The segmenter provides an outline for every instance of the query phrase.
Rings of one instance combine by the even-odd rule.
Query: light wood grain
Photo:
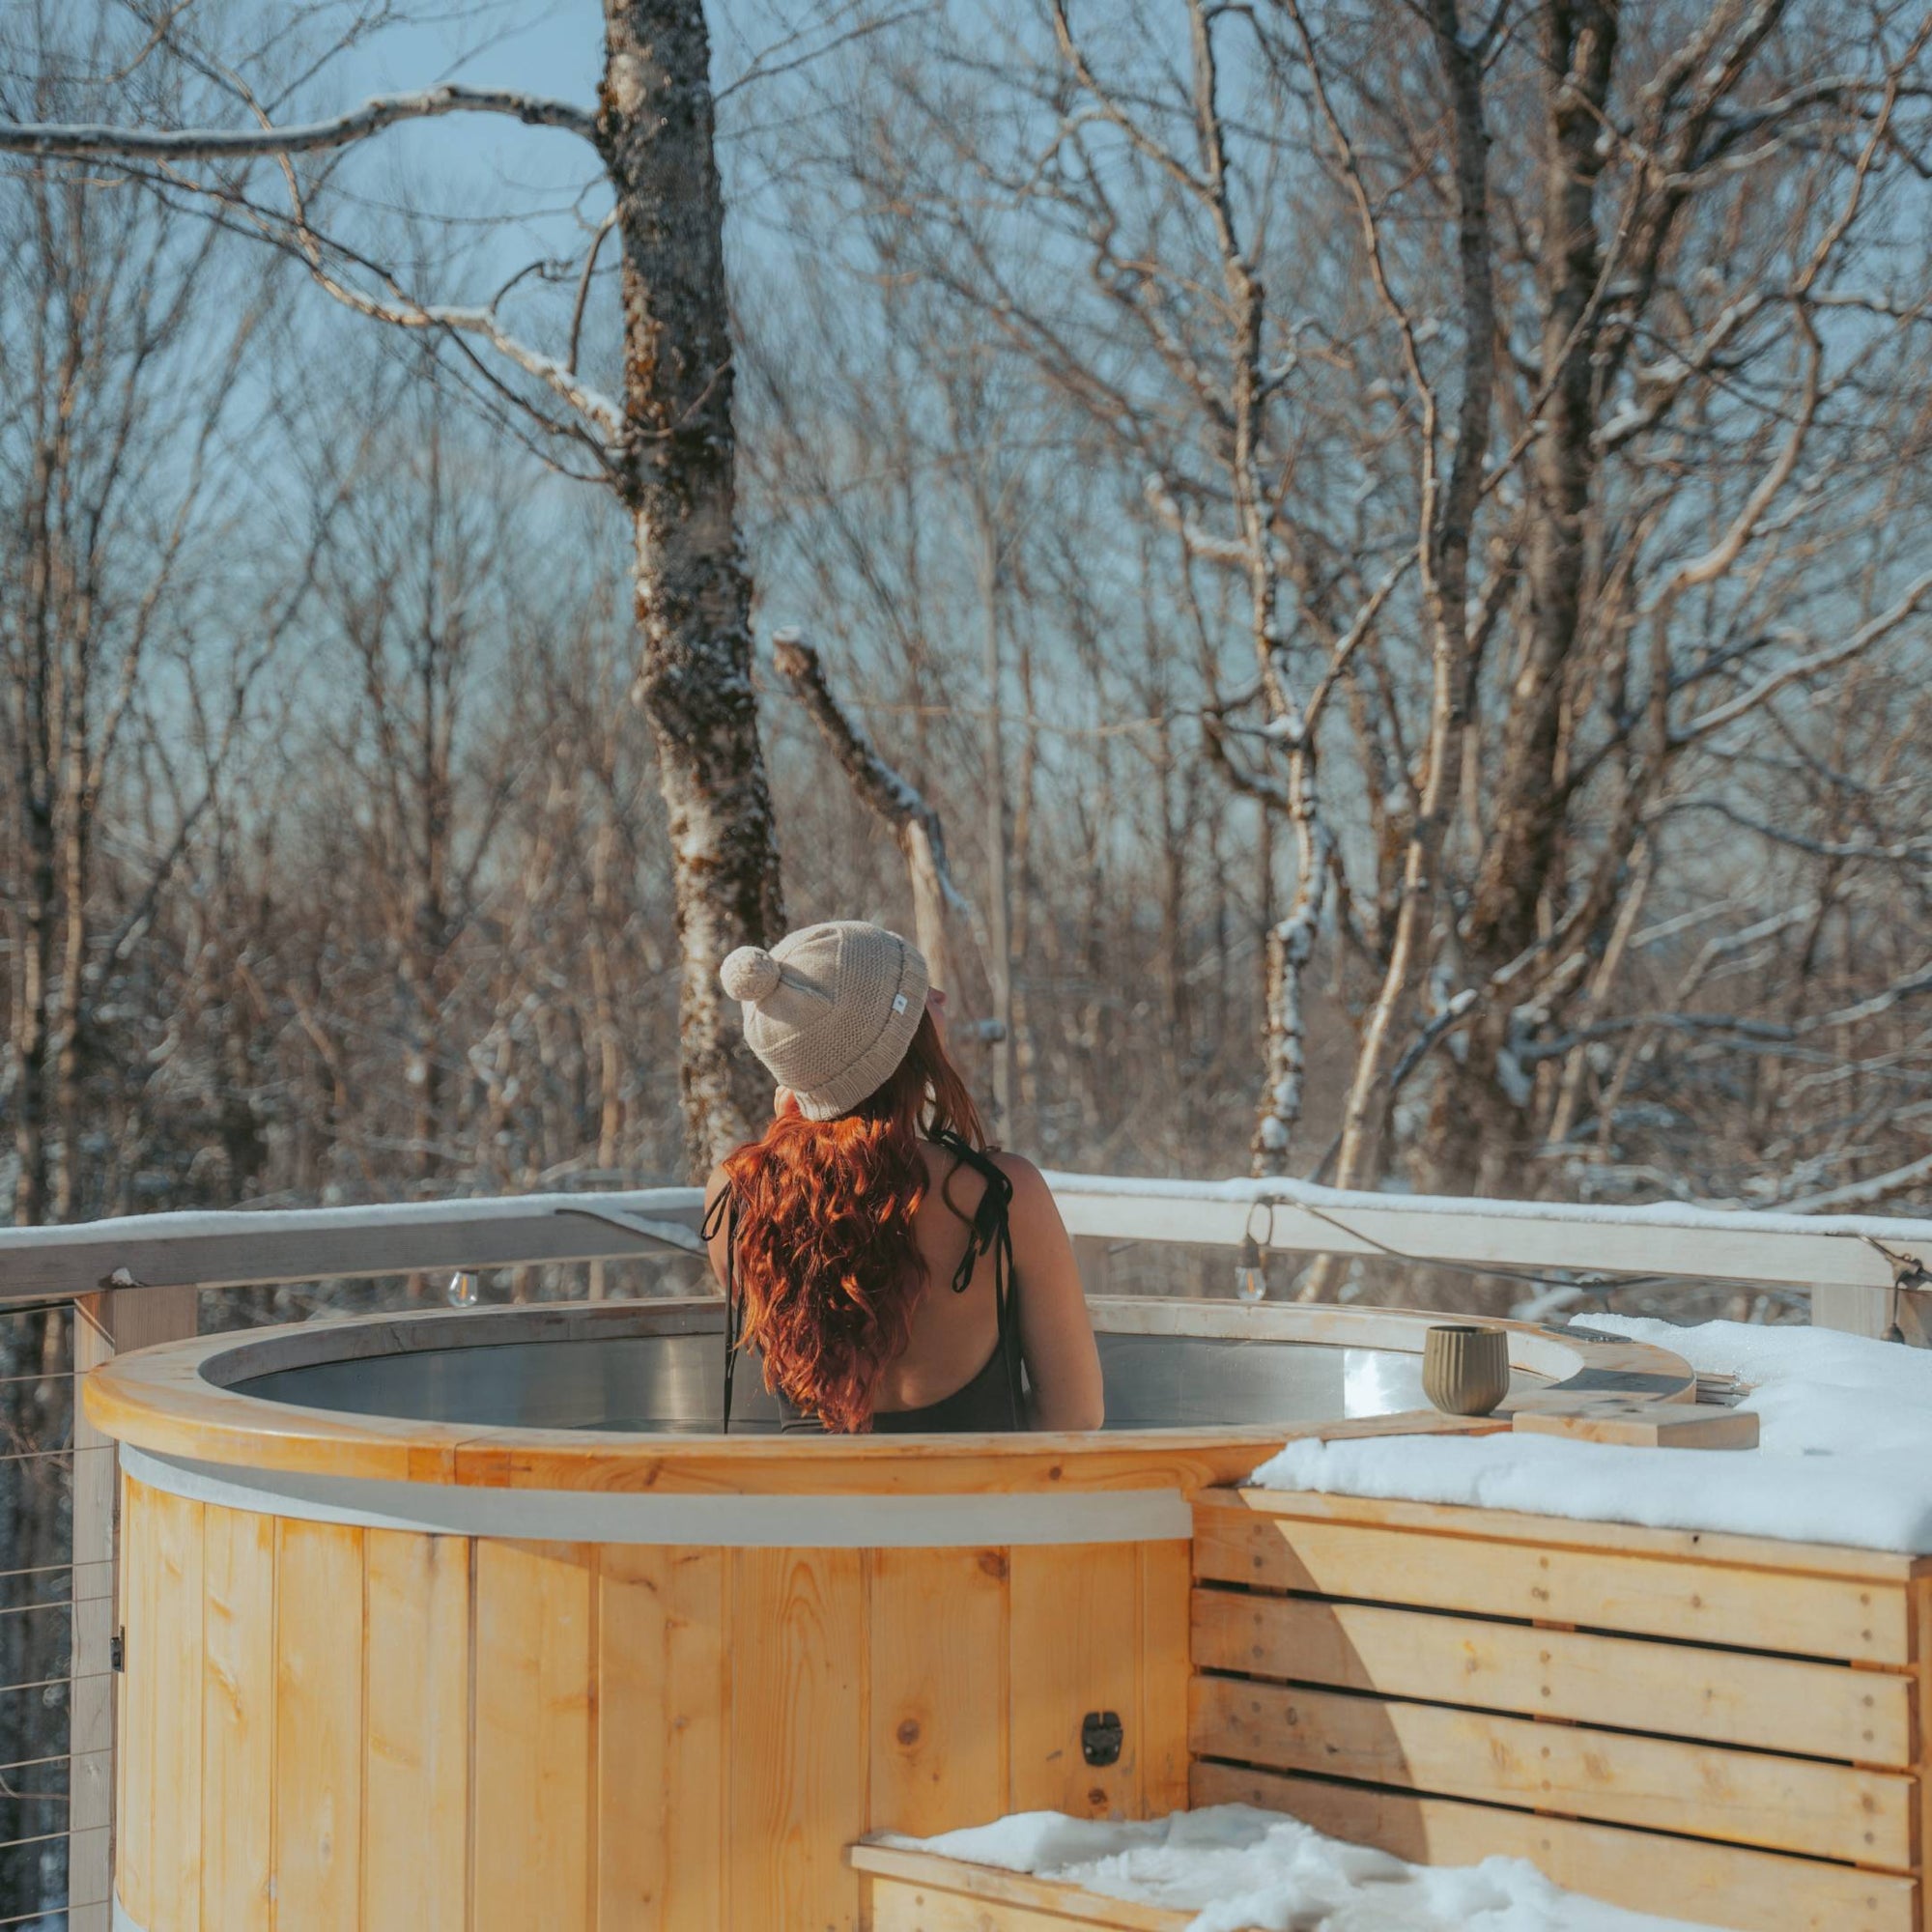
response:
[[[1917,1764],[1919,1807],[1918,1839],[1921,1923],[1917,1932],[1932,1932],[1932,1874],[1927,1874],[1926,1861],[1932,1858],[1932,1577],[1920,1577],[1912,1587],[1915,1633]]]
[[[1188,1687],[1191,1665],[1190,1616],[1191,1550],[1187,1542],[1174,1541],[1141,1545],[1142,1625],[1140,1646],[1143,1744],[1141,1768],[1143,1815],[1157,1816],[1187,1806],[1188,1800]]]
[[[474,1932],[521,1932],[539,1923],[572,1928],[586,1922],[591,1861],[592,1669],[595,1552],[577,1546],[478,1541],[475,1551],[475,1625],[472,1899]]]
[[[1264,1515],[1217,1507],[1196,1510],[1196,1577],[1265,1588],[1567,1624],[1818,1657],[1902,1665],[1909,1656],[1907,1598],[1904,1585],[1764,1572],[1605,1550],[1583,1550]]]
[[[1193,1595],[1193,1657],[1199,1668],[1623,1727],[1636,1722],[1658,1734],[1902,1768],[1914,1763],[1913,1690],[1906,1674],[1405,1610],[1206,1587]]]
[[[731,1700],[728,1760],[730,1809],[725,1851],[730,1932],[766,1932],[781,1926],[808,1932],[852,1932],[857,1923],[857,1885],[844,1861],[844,1847],[861,1834],[867,1808],[867,1743],[864,1552],[843,1549],[745,1550],[730,1552]]]
[[[469,1545],[467,1539],[371,1529],[365,1533],[367,1728],[365,1741],[362,1923],[372,1928],[389,1921],[421,1932],[463,1932],[468,1922],[467,1835],[469,1764]]]
[[[875,1932],[888,1926],[961,1928],[961,1932],[996,1927],[996,1932],[1030,1932],[1034,1926],[1096,1925],[1127,1932],[1181,1932],[1196,1915],[1096,1894],[1067,1883],[946,1858],[933,1853],[863,1843],[851,1847],[850,1863],[872,1884],[874,1900],[890,1900],[895,1918],[875,1920]]]
[[[1018,1547],[1011,1551],[1010,1798],[1014,1810],[1053,1809],[1078,1816],[1139,1816],[1143,1807],[1141,1759],[1146,1740],[1141,1699],[1141,1587],[1139,1551],[1134,1546]],[[1082,1754],[1082,1723],[1087,1713],[1117,1713],[1124,1728],[1121,1756],[1113,1766],[1090,1766]]]
[[[275,1667],[275,1520],[267,1516],[208,1506],[204,1510],[204,1612],[200,1684],[202,1703],[202,1890],[204,1926],[223,1932],[268,1932],[270,1925]]]
[[[1285,1441],[1313,1435],[1491,1432],[1507,1422],[1410,1414],[1288,1425],[1078,1435],[1000,1434],[951,1437],[624,1437],[576,1431],[498,1430],[273,1406],[270,1428],[261,1400],[223,1383],[270,1369],[394,1349],[400,1332],[416,1348],[503,1339],[502,1311],[331,1324],[202,1338],[114,1361],[87,1378],[87,1411],[105,1434],[154,1452],[216,1463],[345,1477],[657,1493],[990,1493],[1147,1488],[1197,1489],[1237,1481]],[[1411,1311],[1321,1309],[1247,1311],[1237,1304],[1188,1303],[1186,1332],[1253,1334],[1336,1346],[1419,1348],[1432,1317]],[[1512,1346],[1525,1363],[1568,1375],[1584,1368],[1650,1378],[1649,1395],[1663,1403],[1683,1401],[1693,1382],[1681,1359],[1641,1344],[1582,1342],[1513,1325]],[[588,1322],[598,1333],[718,1319],[713,1298],[636,1309],[612,1302],[562,1311],[521,1311],[528,1338],[566,1335]],[[1100,1313],[1123,1327],[1144,1327],[1154,1319],[1140,1302],[1118,1302]],[[1566,1405],[1571,1397],[1544,1391],[1535,1401]]]
[[[870,1635],[870,1799],[867,1829],[924,1835],[998,1818],[1009,1810],[1008,1675],[1009,1559],[1006,1549],[883,1549],[872,1554],[867,1607]]]
[[[1191,1743],[1198,1756],[1555,1811],[1568,1815],[1904,1870],[1913,1864],[1915,1785],[1908,1776],[1710,1746],[1244,1680],[1199,1678],[1193,1687]]]
[[[273,1765],[275,1932],[336,1932],[355,1924],[359,1911],[363,1753],[363,1531],[355,1527],[282,1520],[276,1523],[276,1673]]]
[[[1514,1416],[1516,1432],[1634,1447],[1662,1447],[1729,1451],[1754,1449],[1759,1442],[1759,1420],[1754,1410],[1710,1406],[1642,1405],[1605,1402],[1578,1406],[1565,1411],[1526,1410]]]
[[[725,1699],[724,1551],[633,1547],[601,1551],[598,1616],[597,1924],[629,1932],[669,1932],[721,1925],[724,1906]]]
[[[1634,1910],[1746,1932],[1918,1932],[1918,1886],[1914,1879],[1737,1847],[1450,1800],[1362,1788],[1210,1763],[1198,1763],[1191,1778],[1196,1806],[1241,1802],[1291,1813],[1333,1836],[1377,1847],[1416,1862],[1462,1866],[1493,1855],[1525,1858],[1559,1886]]]
[[[201,1779],[193,1773],[202,1760],[202,1684],[204,1587],[202,1504],[156,1492],[147,1505],[154,1517],[150,1559],[155,1566],[153,1735],[156,1770],[153,1783],[150,1867],[151,1917],[147,1932],[198,1932],[201,1918]]]
[[[1629,1523],[1385,1498],[1250,1489],[1220,1489],[1196,1496],[1195,1509],[1226,1518],[1257,1518],[1347,1523],[1409,1530],[1483,1543],[1519,1543],[1546,1548],[1639,1554],[1768,1572],[1898,1582],[1932,1574],[1932,1556],[1698,1530],[1666,1529]]]
[[[1066,1903],[1037,1909],[1011,1902],[990,1902],[979,1896],[886,1880],[869,1881],[868,1932],[1062,1932],[1070,1927],[1133,1928],[1135,1932],[1183,1932],[1194,1915],[1179,1913],[1124,1918],[1120,1915],[1127,1909],[1119,1900],[1089,1899],[1087,1911],[1070,1910]]]

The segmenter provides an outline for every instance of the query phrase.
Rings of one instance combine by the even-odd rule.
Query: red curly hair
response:
[[[735,1201],[734,1278],[741,1310],[741,1346],[762,1357],[765,1384],[838,1434],[868,1429],[879,1378],[909,1343],[913,1309],[929,1280],[915,1236],[914,1219],[929,1189],[929,1175],[919,1146],[923,1134],[946,1129],[983,1149],[983,1129],[970,1094],[926,1012],[898,1068],[858,1107],[831,1121],[810,1121],[790,1104],[758,1140],[741,1147],[723,1162]]]

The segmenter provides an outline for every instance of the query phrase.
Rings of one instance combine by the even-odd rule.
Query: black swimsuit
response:
[[[986,1185],[972,1219],[968,1242],[951,1284],[954,1293],[965,1293],[983,1255],[993,1255],[997,1334],[994,1349],[986,1363],[968,1382],[939,1401],[915,1408],[873,1412],[873,1433],[980,1433],[1025,1429],[1025,1401],[1009,1220],[1012,1184],[994,1161],[958,1136],[940,1129],[931,1138],[981,1176]],[[726,1251],[724,1429],[730,1429],[733,1373],[740,1349],[735,1276],[736,1203],[728,1185],[713,1204],[704,1228],[707,1240],[716,1235],[722,1204],[728,1203],[729,1230]],[[824,1425],[780,1393],[781,1429],[785,1432],[821,1432]]]

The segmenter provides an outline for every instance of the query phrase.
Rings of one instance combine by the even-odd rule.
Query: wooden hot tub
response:
[[[861,1901],[843,1848],[868,1831],[934,1832],[1026,1808],[1146,1816],[1187,1804],[1191,1498],[1240,1478],[1290,1435],[1468,1426],[1415,1411],[1424,1315],[1157,1301],[1095,1302],[1117,1424],[1094,1435],[854,1438],[779,1437],[752,1388],[744,1433],[716,1435],[720,1304],[713,1299],[494,1309],[229,1333],[120,1357],[89,1378],[88,1415],[124,1446],[116,1923],[129,1932],[442,1932],[849,1931]],[[1547,1406],[1612,1392],[1690,1401],[1690,1372],[1662,1351],[1512,1329],[1517,1403]]]

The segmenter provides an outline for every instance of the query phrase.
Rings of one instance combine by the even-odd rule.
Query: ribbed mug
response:
[[[1509,1392],[1508,1335],[1501,1329],[1474,1324],[1439,1324],[1429,1327],[1425,1340],[1422,1379],[1425,1394],[1435,1408],[1454,1415],[1480,1416],[1492,1412]]]

